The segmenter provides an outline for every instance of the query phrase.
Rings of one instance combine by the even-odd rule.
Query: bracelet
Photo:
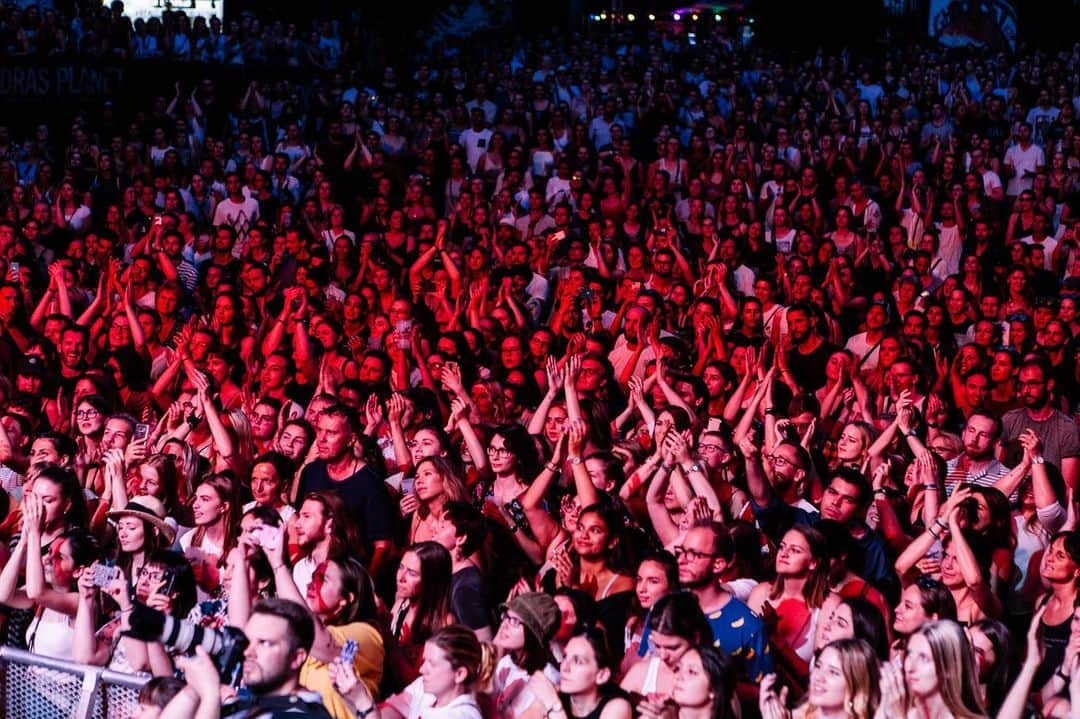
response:
[[[370,706],[364,710],[357,709],[355,716],[359,719],[364,719],[372,713],[375,710],[376,706],[374,703]]]
[[[935,519],[935,523],[942,529],[947,531],[949,527],[947,523],[941,521],[940,517]]]
[[[672,465],[661,463],[659,467],[660,470],[665,472],[670,473],[674,467],[674,465]]]
[[[766,415],[770,415],[774,416],[778,413],[775,407],[769,407],[764,410],[764,414]]]
[[[922,485],[924,489],[932,489],[936,490],[939,486],[936,484],[926,484]]]
[[[546,465],[545,463],[545,469],[546,469],[553,473],[558,473],[560,468],[551,463],[547,463]]]
[[[935,532],[933,527],[931,526],[932,527],[928,527],[926,531],[934,537],[935,539],[940,541],[941,537],[938,533]]]

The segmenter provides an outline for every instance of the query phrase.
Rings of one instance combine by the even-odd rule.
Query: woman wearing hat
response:
[[[550,595],[538,592],[529,592],[517,596],[502,606],[502,620],[494,641],[500,656],[493,675],[491,694],[500,715],[506,717],[521,716],[538,700],[528,685],[533,674],[540,671],[552,684],[559,685],[559,672],[555,666],[549,645],[561,621],[561,613],[555,601]]]
[[[170,547],[175,539],[176,529],[166,521],[166,511],[162,502],[154,496],[145,495],[135,497],[127,503],[124,509],[108,512],[107,517],[114,522],[119,548],[115,565],[121,569],[129,585],[133,585],[138,577],[149,555],[156,550]]]

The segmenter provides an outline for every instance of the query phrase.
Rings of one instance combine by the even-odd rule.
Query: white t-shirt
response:
[[[435,696],[424,691],[422,678],[417,678],[400,693],[390,698],[386,703],[406,719],[476,719],[482,719],[482,714],[478,706],[474,695],[470,693],[458,696],[444,707],[434,707]]]
[[[951,227],[945,227],[940,223],[934,223],[939,235],[939,247],[932,274],[943,280],[950,275],[957,274],[960,269],[960,264],[963,248],[963,239],[959,230],[959,226],[955,224]]]
[[[991,170],[985,170],[982,175],[982,179],[984,187],[984,192],[988,197],[992,197],[994,191],[998,188],[1002,187],[1002,182],[1000,176],[995,172]]]
[[[859,371],[870,371],[875,369],[878,363],[880,348],[880,343],[869,344],[866,332],[862,332],[849,338],[844,348],[854,356],[854,362],[858,363],[863,362],[859,367]],[[865,357],[865,361],[861,360]]]
[[[617,339],[613,348],[609,353],[608,358],[613,367],[615,378],[621,377],[622,373],[635,352],[629,348],[627,339],[624,334],[620,334]],[[642,352],[633,371],[633,375],[644,378],[647,363],[655,359],[655,352],[651,346],[647,346]]]
[[[1033,181],[1033,176],[1024,177],[1025,173],[1029,172],[1034,173],[1039,166],[1045,165],[1045,154],[1041,147],[1033,143],[1025,150],[1018,144],[1010,146],[1006,151],[1004,161],[1006,165],[1012,165],[1015,171],[1008,183],[1006,194],[1012,196],[1019,195],[1022,191],[1032,189]]]
[[[1044,248],[1044,269],[1051,270],[1052,266],[1051,257],[1059,241],[1051,236],[1045,237],[1041,243],[1034,242],[1033,236],[1029,235],[1020,239],[1021,243],[1029,245],[1038,245]]]
[[[215,210],[212,224],[216,226],[229,225],[236,231],[239,238],[245,238],[249,230],[259,218],[259,205],[257,201],[250,198],[238,203],[227,197],[218,204]]]
[[[472,171],[476,172],[477,166],[481,157],[487,152],[492,135],[492,130],[486,128],[477,132],[470,128],[461,133],[460,138],[460,142],[466,151],[467,161]]]

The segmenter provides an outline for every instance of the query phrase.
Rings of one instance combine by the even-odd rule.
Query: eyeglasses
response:
[[[775,453],[773,454],[765,455],[765,459],[771,463],[777,468],[782,468],[786,466],[798,466],[796,463],[789,460],[783,456]]]
[[[492,456],[510,456],[514,453],[509,448],[505,447],[501,447],[489,446],[487,449],[487,453]]]
[[[696,550],[686,548],[680,545],[673,548],[674,555],[678,559],[685,559],[692,562],[705,558],[711,559],[716,557],[715,554],[703,552]]]
[[[76,411],[75,416],[78,419],[87,419],[95,417],[101,414],[99,410],[95,409],[89,409],[85,410],[80,410]]]
[[[521,618],[509,613],[509,611],[504,610],[502,614],[501,621],[511,628],[516,629],[523,626],[523,622]]]

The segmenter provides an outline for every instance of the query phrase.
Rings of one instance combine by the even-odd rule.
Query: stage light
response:
[[[627,15],[627,19],[630,23],[635,22],[636,18],[636,16],[632,13],[631,13]]]
[[[654,21],[657,19],[656,18],[655,14],[650,13],[648,16],[649,21]]]
[[[717,13],[714,17],[714,20],[717,22],[721,22],[722,20],[722,15],[718,14]]]
[[[693,14],[692,16],[692,20],[695,22],[698,21],[699,18],[697,14]]]
[[[602,12],[601,14],[600,12],[599,18],[600,20],[605,21],[607,20],[607,16],[606,12]]]
[[[673,13],[673,20],[677,22],[681,20],[681,15],[678,13]]]

